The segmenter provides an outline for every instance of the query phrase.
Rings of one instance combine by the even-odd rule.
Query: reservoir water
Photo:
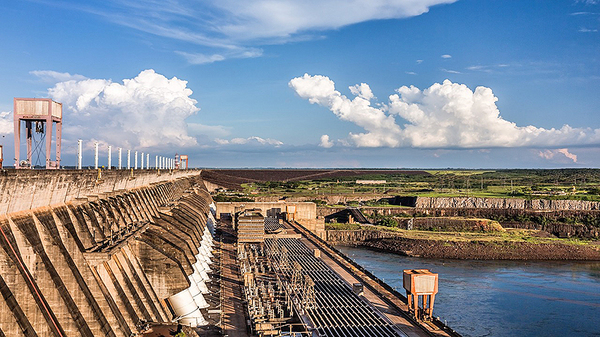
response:
[[[463,260],[444,260],[412,258],[360,248],[338,246],[337,248],[381,279],[404,294],[402,283],[402,270],[423,268],[439,274],[439,292],[435,299],[434,314],[464,336],[600,336],[600,262],[497,261]]]

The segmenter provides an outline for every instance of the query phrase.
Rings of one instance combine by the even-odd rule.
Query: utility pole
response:
[[[81,170],[82,168],[82,141],[80,138],[78,141],[78,161],[77,168]]]
[[[97,171],[98,167],[98,151],[99,143],[97,142],[96,141],[94,145],[95,147],[95,168]]]

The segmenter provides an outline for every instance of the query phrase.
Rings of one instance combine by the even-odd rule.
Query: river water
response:
[[[434,306],[434,316],[438,316],[452,328],[464,336],[600,336],[600,262],[495,261],[423,259],[407,257],[360,248],[338,246],[337,248],[391,286],[405,294],[402,285],[402,269],[427,269],[439,274],[439,292],[436,296]]]

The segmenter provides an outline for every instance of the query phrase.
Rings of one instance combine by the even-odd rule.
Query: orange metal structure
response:
[[[180,155],[180,166],[183,166],[183,161],[185,161],[185,168],[187,171],[188,167],[188,155]]]
[[[61,145],[62,129],[62,104],[49,99],[23,98],[14,98],[14,134],[15,156],[16,161],[15,168],[30,168],[33,166],[32,161],[32,153],[33,131],[42,134],[45,138],[45,163],[46,169],[55,169],[60,168]],[[20,162],[20,149],[21,127],[23,121],[25,124],[25,128],[27,147],[27,161]],[[56,134],[55,138],[56,158],[55,162],[51,160],[51,149],[54,123],[56,123]]]
[[[431,320],[432,316],[433,308],[435,297],[438,291],[438,274],[432,273],[426,269],[417,269],[413,270],[403,270],[403,286],[407,294],[409,310],[414,313],[415,317],[420,320]]]

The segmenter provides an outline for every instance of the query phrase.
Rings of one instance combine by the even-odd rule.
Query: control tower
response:
[[[37,152],[41,155],[42,147],[42,143],[45,142],[45,165],[46,169],[60,169],[61,140],[62,132],[62,104],[49,99],[25,98],[14,98],[14,125],[15,163],[15,168],[33,168],[32,157],[33,153]],[[25,133],[27,148],[27,160],[20,161],[21,129],[23,123],[25,126]],[[52,162],[51,158],[52,140],[54,123],[56,123],[56,133],[55,137],[56,159]],[[36,133],[39,137],[34,137]]]

